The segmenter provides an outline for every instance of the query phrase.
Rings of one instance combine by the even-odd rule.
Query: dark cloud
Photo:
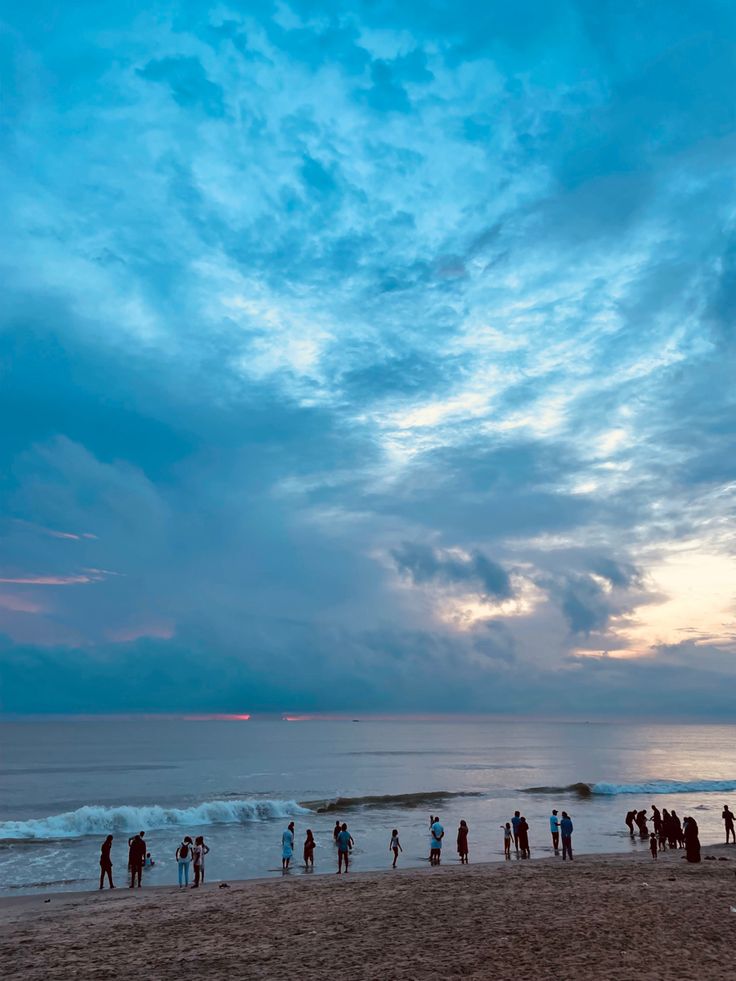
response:
[[[434,581],[452,584],[467,584],[487,596],[503,599],[510,597],[513,592],[508,574],[502,567],[477,550],[466,556],[461,556],[417,543],[404,542],[400,547],[393,550],[392,554],[397,566],[401,571],[409,574],[415,583],[420,584]]]
[[[190,709],[374,708],[725,715],[732,672],[728,598],[734,482],[734,111],[730,99],[736,19],[723,4],[674,2],[667,12],[590,0],[558,4],[376,3],[259,2],[224,17],[183,2],[171,13],[109,2],[55,7],[52,32],[28,5],[8,9],[0,59],[5,99],[0,328],[0,591],[2,697],[5,710]],[[685,589],[702,589],[692,623],[671,612]],[[206,683],[196,688],[180,680],[207,662]]]

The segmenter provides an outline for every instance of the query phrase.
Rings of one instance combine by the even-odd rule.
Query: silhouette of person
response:
[[[736,833],[734,829],[735,814],[729,809],[728,805],[724,805],[722,816],[725,825],[726,839],[726,844],[729,844],[729,835],[733,838],[733,842],[736,843]]]
[[[560,828],[562,840],[562,857],[564,861],[568,857],[572,862],[573,858],[571,839],[573,831],[573,823],[567,812],[563,811],[560,823]]]
[[[137,879],[137,884],[140,889],[142,882],[142,873],[146,852],[146,846],[144,841],[140,835],[136,835],[130,839],[128,862],[128,866],[130,874],[130,888],[133,888]]]
[[[113,841],[113,836],[109,834],[101,845],[100,866],[100,877],[99,890],[103,889],[105,876],[107,876],[109,883],[109,888],[115,888],[113,883],[112,874],[112,870],[111,849]]]
[[[684,823],[684,837],[687,861],[693,863],[699,863],[701,860],[699,836],[699,830],[696,820],[691,817],[687,817]]]
[[[524,816],[521,816],[518,825],[518,847],[522,858],[530,858],[530,850],[528,834],[529,832],[529,825]]]
[[[626,813],[625,823],[629,829],[630,836],[634,838],[634,821],[636,817],[636,811],[631,810]]]

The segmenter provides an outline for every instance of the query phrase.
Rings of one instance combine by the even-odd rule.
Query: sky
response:
[[[247,4],[86,0],[18,4],[0,0],[0,420],[0,710],[7,712],[502,712],[549,716],[725,719],[736,710],[736,330],[736,6],[723,0],[531,2],[252,2]]]

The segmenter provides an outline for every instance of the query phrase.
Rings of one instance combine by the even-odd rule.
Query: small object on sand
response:
[[[673,876],[668,878],[668,881],[676,881],[676,877]]]
[[[220,890],[221,889],[226,888],[230,888],[229,884],[225,882],[221,882],[219,885]]]
[[[727,861],[729,860],[728,857],[723,856],[719,856],[718,859],[718,861]]]
[[[730,907],[730,912],[734,914],[736,914],[736,907],[732,907],[734,906]]]
[[[51,901],[51,899],[49,898],[44,900],[44,903],[50,903]]]

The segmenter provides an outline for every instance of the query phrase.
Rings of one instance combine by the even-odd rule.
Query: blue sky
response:
[[[731,3],[381,3],[146,3],[0,4],[2,306],[0,310],[0,705],[4,711],[446,711],[732,717],[736,677],[734,323],[736,292],[736,11]]]

